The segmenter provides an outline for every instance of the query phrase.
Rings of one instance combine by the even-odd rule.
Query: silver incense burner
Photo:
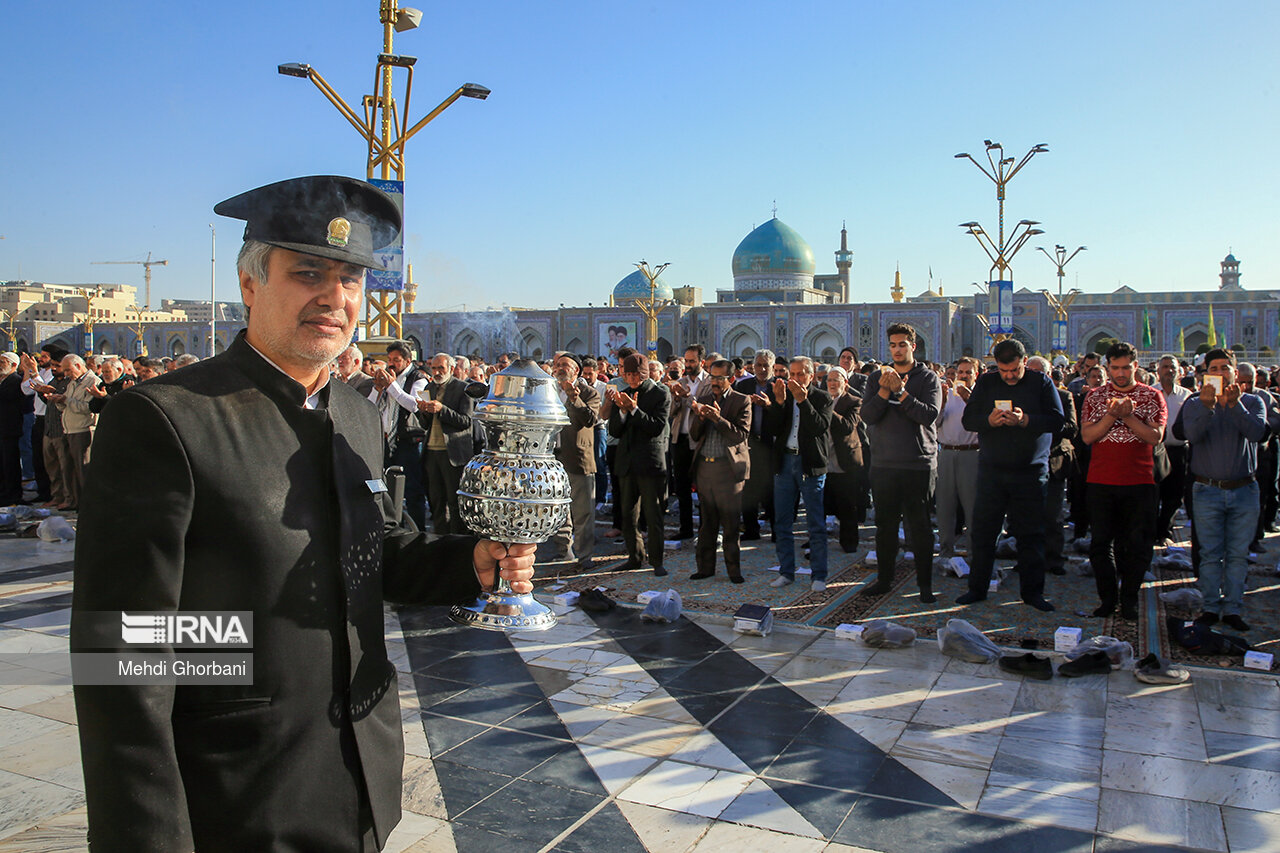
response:
[[[530,359],[521,359],[492,377],[488,396],[476,406],[473,417],[481,421],[486,433],[486,447],[469,462],[462,473],[458,493],[459,512],[464,522],[476,535],[506,544],[544,542],[566,522],[572,500],[568,475],[553,453],[561,428],[570,423],[557,393],[557,382]],[[493,630],[516,631],[545,630],[557,623],[554,613],[530,594],[516,595],[500,577],[494,591],[482,593],[472,605],[454,607],[449,615],[455,622]]]

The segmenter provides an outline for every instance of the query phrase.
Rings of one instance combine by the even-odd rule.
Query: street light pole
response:
[[[212,222],[209,226],[211,230],[211,280],[210,284],[211,302],[210,337],[210,356],[216,355],[216,278],[215,273],[216,251],[216,230]]]
[[[670,262],[661,264],[655,269],[651,269],[645,260],[635,264],[649,284],[649,296],[645,298],[635,297],[634,303],[646,318],[646,334],[650,359],[657,359],[657,321],[659,313],[669,305],[674,304],[673,300],[657,298],[656,281],[664,270],[670,266]]]
[[[1021,219],[1005,239],[1004,207],[1007,184],[1037,154],[1049,151],[1045,143],[1034,145],[1021,159],[1004,156],[1004,149],[1001,143],[984,140],[986,157],[990,168],[985,167],[968,153],[955,154],[955,159],[968,159],[995,184],[998,207],[998,231],[995,240],[975,220],[959,225],[976,239],[991,261],[988,281],[1012,282],[1011,261],[1031,237],[1045,232],[1037,227],[1041,222]],[[1000,330],[994,334],[987,330],[994,343],[1011,336],[1011,329],[1005,331],[1001,323]],[[992,306],[988,303],[988,314]],[[1008,297],[1012,299],[1011,288]]]
[[[362,96],[363,115],[355,111],[312,66],[302,63],[286,63],[278,66],[279,74],[310,80],[365,140],[367,145],[366,178],[372,180],[376,175],[384,180],[405,180],[405,146],[407,141],[460,97],[484,100],[491,93],[487,87],[472,83],[464,84],[427,115],[410,127],[407,120],[416,58],[392,54],[394,33],[417,28],[422,18],[421,10],[398,7],[397,0],[380,0],[379,20],[383,28],[383,46],[376,63],[374,94]],[[379,336],[386,336],[389,331],[396,337],[400,336],[403,323],[404,301],[400,290],[367,290],[365,326],[370,337],[376,322]],[[393,72],[396,67],[407,69],[403,108],[398,113],[393,91]]]
[[[1069,255],[1063,245],[1054,245],[1054,255],[1050,255],[1043,247],[1035,247],[1055,264],[1058,281],[1058,291],[1056,299],[1046,290],[1042,291],[1050,305],[1055,310],[1055,322],[1056,326],[1053,349],[1054,353],[1066,353],[1066,337],[1065,333],[1068,309],[1080,292],[1074,288],[1064,296],[1063,283],[1066,265],[1081,251],[1087,250],[1085,246],[1080,246]]]

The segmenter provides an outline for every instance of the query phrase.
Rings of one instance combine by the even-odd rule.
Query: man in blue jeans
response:
[[[804,502],[809,535],[812,590],[818,592],[826,590],[827,566],[827,538],[823,495],[829,448],[829,431],[831,416],[831,399],[827,393],[813,384],[814,370],[812,359],[796,356],[789,361],[789,380],[775,379],[772,389],[775,404],[764,407],[765,429],[773,437],[775,530],[780,576],[770,585],[780,587],[792,584],[795,578],[794,524],[797,491]]]
[[[1255,394],[1245,393],[1237,382],[1235,354],[1227,349],[1212,349],[1205,355],[1206,379],[1196,400],[1187,400],[1179,414],[1179,423],[1191,450],[1190,473],[1193,480],[1193,523],[1200,545],[1199,587],[1204,597],[1204,610],[1196,622],[1211,625],[1219,621],[1238,631],[1250,630],[1241,615],[1247,567],[1248,546],[1254,535],[1260,510],[1257,474],[1258,443],[1265,437],[1267,428],[1263,403]],[[1221,389],[1210,379],[1220,377]]]

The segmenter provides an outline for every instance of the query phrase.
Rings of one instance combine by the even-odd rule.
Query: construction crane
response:
[[[166,260],[152,260],[150,251],[145,261],[118,261],[90,262],[94,264],[140,264],[144,266],[145,270],[145,301],[144,310],[150,310],[151,274],[151,267],[155,265],[166,265],[170,262]]]

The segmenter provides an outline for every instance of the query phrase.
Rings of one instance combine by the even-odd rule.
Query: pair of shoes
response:
[[[1110,616],[1114,612],[1116,604],[1112,603],[1104,602],[1092,612],[1092,616],[1096,618],[1105,618]]]
[[[1193,622],[1198,625],[1211,626],[1215,624],[1219,621],[1219,615],[1216,613],[1208,611],[1204,611]]]
[[[654,576],[659,577],[664,577],[668,575],[668,571],[664,567],[660,565],[656,565],[652,567]]]
[[[1024,603],[1042,612],[1052,612],[1056,610],[1055,606],[1049,601],[1043,597],[1036,599],[1024,600]]]
[[[1139,682],[1154,684],[1174,684],[1183,683],[1189,680],[1190,674],[1185,668],[1167,663],[1153,652],[1135,665],[1135,677]]]
[[[711,578],[715,575],[714,571],[707,572],[699,571],[689,576],[689,580],[699,580]]]
[[[741,584],[745,582],[745,578],[740,574],[730,574],[729,577],[730,581],[735,584]]]
[[[1129,621],[1137,621],[1139,614],[1136,604],[1133,605],[1121,605],[1120,612],[1122,619]]]
[[[1222,624],[1235,630],[1243,632],[1250,630],[1250,626],[1245,622],[1239,614],[1230,614],[1222,617]]]
[[[986,600],[987,594],[985,593],[969,591],[959,596],[954,600],[956,604],[966,605]]]
[[[1065,677],[1077,677],[1094,674],[1109,674],[1112,668],[1110,659],[1105,651],[1093,651],[1071,661],[1066,662],[1059,667],[1058,673]]]
[[[1007,655],[1001,657],[998,662],[999,667],[1004,670],[1040,680],[1050,680],[1053,676],[1052,664],[1050,658],[1041,658],[1027,652],[1027,654],[1018,656]]]
[[[811,584],[811,591],[816,592],[823,592],[828,588],[824,580],[814,580]]]
[[[794,582],[794,578],[779,574],[779,577],[770,582],[770,586],[774,588],[781,588],[790,585]]]

